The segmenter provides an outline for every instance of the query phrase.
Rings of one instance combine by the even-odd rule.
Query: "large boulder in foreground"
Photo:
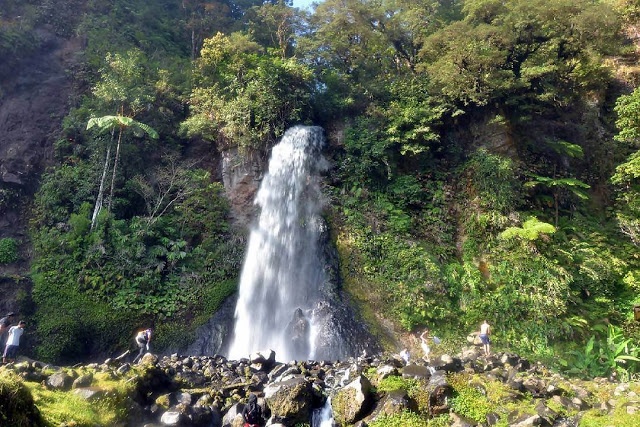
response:
[[[294,425],[298,423],[305,423],[309,420],[312,408],[313,396],[312,384],[303,378],[299,377],[268,385],[264,390],[266,400],[274,419],[287,425]]]
[[[372,402],[371,389],[371,384],[365,376],[361,375],[338,392],[332,400],[333,416],[338,425],[352,424],[361,419],[367,414]]]

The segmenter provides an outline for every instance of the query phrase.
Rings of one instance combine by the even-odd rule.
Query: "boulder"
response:
[[[395,390],[386,394],[377,404],[371,416],[367,417],[364,422],[370,422],[375,421],[378,417],[383,416],[397,415],[407,410],[412,410],[416,412],[417,408],[412,402],[405,390]]]
[[[73,389],[92,386],[91,385],[91,384],[93,380],[93,376],[91,373],[89,373],[81,375],[73,381],[72,387]]]
[[[83,387],[74,389],[73,394],[77,395],[88,401],[92,401],[100,399],[104,397],[106,393],[103,389],[96,387]]]
[[[539,378],[532,377],[524,379],[522,384],[525,390],[531,393],[534,398],[542,398],[548,396],[547,389],[549,385]]]
[[[224,415],[222,419],[222,427],[234,427],[240,423],[239,425],[242,426],[243,424],[242,412],[245,405],[241,403],[237,403],[232,405],[229,409]]]
[[[467,336],[467,343],[476,346],[482,346],[482,342],[480,338],[479,337],[480,333],[476,331],[471,333]]]
[[[69,390],[71,387],[73,382],[73,378],[65,373],[61,372],[59,373],[55,373],[48,377],[46,384],[50,388],[56,390]]]
[[[308,320],[304,315],[302,309],[297,308],[294,313],[293,318],[287,326],[285,331],[285,335],[290,338],[291,348],[294,354],[298,354],[300,355],[309,353],[309,344],[310,324]]]
[[[457,414],[452,412],[450,415],[451,421],[450,427],[474,427],[478,425],[473,419],[463,416]]]
[[[190,420],[183,414],[179,411],[168,411],[163,413],[160,420],[162,425],[167,426],[185,426],[190,424]]]
[[[443,354],[432,361],[431,365],[434,369],[439,370],[443,370],[449,372],[460,372],[463,368],[463,364],[461,359],[452,357],[446,354]]]
[[[333,416],[335,420],[339,425],[352,424],[364,417],[372,403],[372,398],[370,393],[371,385],[367,378],[361,375],[358,378],[350,383],[336,394],[332,402]]]
[[[314,396],[311,383],[303,378],[293,378],[286,381],[282,381],[270,384],[264,389],[264,396],[269,407],[273,418],[286,424],[294,425],[297,423],[303,423],[308,421],[312,409]]]
[[[379,367],[378,366],[377,372],[376,370],[378,380],[381,380],[386,378],[390,376],[394,376],[398,375],[398,371],[396,367],[388,365],[383,365]]]
[[[255,353],[250,356],[250,360],[252,364],[267,364],[274,365],[275,361],[276,353],[272,350],[267,350],[265,351],[260,351]]]
[[[158,361],[158,356],[151,353],[148,353],[144,354],[140,362],[143,365],[149,366],[153,366],[157,365]]]
[[[526,414],[518,417],[512,421],[509,421],[509,427],[523,427],[536,426],[540,426],[545,424],[545,422],[541,416],[537,414],[532,415],[530,414]]]
[[[435,371],[429,380],[427,390],[429,393],[429,406],[431,415],[438,415],[447,412],[449,408],[449,402],[453,395],[453,387],[448,382],[443,371]]]
[[[192,401],[192,395],[186,392],[178,392],[173,396],[176,402],[176,403],[180,403],[186,405],[191,405]]]
[[[414,364],[409,364],[402,369],[402,377],[405,378],[420,379],[424,379],[428,380],[431,376],[431,372],[428,367]]]

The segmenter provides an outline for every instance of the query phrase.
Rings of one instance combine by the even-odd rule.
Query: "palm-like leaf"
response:
[[[102,130],[110,130],[116,127],[125,128],[130,128],[147,133],[152,139],[159,139],[159,134],[152,127],[128,117],[117,115],[107,115],[107,116],[92,118],[87,122],[87,130],[96,127]]]
[[[548,223],[539,221],[536,217],[532,217],[523,223],[523,227],[512,227],[508,228],[499,235],[503,239],[507,239],[520,238],[532,241],[537,239],[541,233],[548,234],[556,233],[556,228],[552,225]]]

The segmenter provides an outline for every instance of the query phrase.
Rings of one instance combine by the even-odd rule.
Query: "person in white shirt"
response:
[[[20,338],[23,333],[27,322],[20,321],[17,326],[10,327],[5,349],[3,355],[3,363],[6,364],[8,359],[14,360],[19,346]]]
[[[481,324],[480,329],[480,333],[479,337],[484,347],[485,356],[488,357],[490,356],[490,342],[489,338],[490,330],[490,326],[487,321],[488,320],[484,320],[483,324]]]
[[[434,338],[428,334],[430,334],[430,331],[427,327],[420,336],[421,343],[421,347],[424,353],[424,355],[423,359],[425,359],[429,364],[430,362],[430,347],[428,343],[428,340]]]

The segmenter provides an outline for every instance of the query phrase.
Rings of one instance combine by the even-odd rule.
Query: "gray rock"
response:
[[[178,404],[191,405],[192,401],[192,395],[186,392],[179,392],[174,395],[175,400]]]
[[[90,372],[86,374],[81,375],[73,381],[72,388],[74,389],[84,387],[90,387],[93,380],[93,376]]]
[[[151,353],[147,353],[145,354],[144,354],[140,362],[142,365],[153,366],[157,365],[159,359],[157,355]]]
[[[377,404],[371,416],[364,420],[368,423],[374,421],[381,416],[387,416],[396,415],[408,410],[412,410],[416,411],[417,407],[413,404],[405,390],[395,390],[386,394]]]
[[[462,416],[452,412],[450,415],[452,423],[449,425],[452,427],[474,427],[478,425],[475,421],[467,417]]]
[[[381,380],[386,378],[390,376],[394,376],[398,375],[398,371],[396,367],[388,365],[384,365],[379,367],[378,367],[376,372],[377,374],[378,379]]]
[[[61,372],[62,373],[55,373],[50,376],[47,380],[47,386],[52,389],[57,390],[69,390],[71,387],[73,382],[73,378],[65,373]]]
[[[496,413],[494,412],[490,412],[492,413],[488,413],[486,416],[487,425],[492,426],[492,425],[496,425],[499,421],[500,420],[500,416]]]
[[[437,370],[444,370],[448,372],[460,372],[463,368],[463,364],[461,359],[452,357],[446,354],[444,354],[432,361],[431,366]]]
[[[92,401],[100,399],[104,397],[106,393],[103,389],[96,387],[85,387],[81,388],[76,388],[73,392],[73,394],[77,395],[88,401]]]
[[[241,415],[245,405],[241,403],[237,403],[232,405],[229,409],[224,415],[222,419],[222,427],[230,427],[234,425],[234,421],[237,419],[242,423],[242,415]]]
[[[298,423],[307,422],[310,416],[313,404],[313,392],[311,383],[303,378],[295,378],[290,380],[269,384],[264,390],[264,396],[274,418],[288,424],[294,425]]]
[[[536,426],[540,426],[544,424],[543,418],[536,414],[534,415],[526,415],[519,418],[513,423],[510,423],[510,427],[523,427]]]
[[[185,348],[179,348],[173,347],[169,348],[165,354],[178,352],[182,354],[188,354],[192,356],[214,355],[223,352],[229,337],[233,329],[234,315],[237,298],[237,293],[225,299],[214,315],[203,325],[196,330],[194,342]]]
[[[367,378],[361,374],[357,379],[350,383],[335,395],[332,403],[333,415],[336,422],[341,425],[354,423],[362,418],[367,413],[372,402],[372,398],[370,393],[371,385]]]
[[[402,378],[424,379],[428,379],[431,377],[431,373],[428,367],[414,364],[406,365],[402,370]]]
[[[178,411],[168,411],[163,413],[161,417],[161,421],[162,425],[167,426],[182,426],[186,424],[188,419],[185,415]]]

